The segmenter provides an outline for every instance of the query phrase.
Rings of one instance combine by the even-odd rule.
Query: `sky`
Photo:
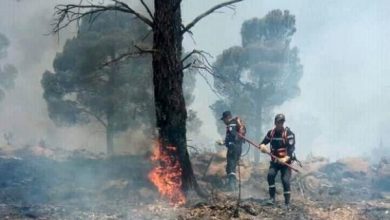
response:
[[[300,84],[301,95],[274,109],[274,113],[283,112],[287,118],[286,124],[293,130],[297,138],[297,153],[302,156],[311,153],[336,159],[341,157],[366,155],[383,140],[384,145],[389,145],[390,121],[390,75],[385,73],[390,71],[389,57],[390,21],[390,2],[383,0],[370,1],[366,0],[324,0],[320,1],[306,0],[246,0],[236,5],[236,10],[224,9],[211,15],[198,23],[193,29],[193,36],[186,36],[184,44],[185,50],[201,49],[209,52],[214,58],[227,48],[241,44],[240,32],[241,24],[248,19],[265,16],[267,12],[274,9],[289,10],[296,18],[297,31],[294,35],[292,45],[298,48],[304,71]],[[52,69],[52,62],[56,53],[60,51],[65,40],[76,32],[71,28],[65,31],[59,37],[49,35],[54,5],[66,0],[0,0],[0,32],[6,35],[11,41],[7,62],[15,64],[20,72],[15,87],[0,104],[0,133],[11,131],[16,135],[15,139],[22,144],[36,142],[43,138],[62,147],[100,146],[104,141],[101,134],[103,130],[95,125],[72,128],[57,128],[47,116],[46,104],[42,97],[42,90],[40,86],[41,75],[47,69]],[[203,122],[201,137],[205,144],[212,144],[214,140],[221,138],[217,132],[215,120],[209,107],[217,98],[203,79],[199,78],[195,92],[196,98],[192,106],[198,113]],[[187,23],[210,7],[223,1],[219,0],[183,0],[182,6],[183,22]],[[273,119],[270,118],[263,129],[271,128]]]
[[[221,13],[215,14],[201,22],[193,30],[195,42],[190,38],[185,41],[187,48],[193,47],[206,50],[216,57],[225,49],[241,43],[240,30],[242,22],[253,17],[264,17],[268,11],[275,9],[288,10],[296,17],[297,31],[293,38],[292,45],[299,48],[301,61],[304,67],[304,72],[300,83],[301,95],[274,109],[274,113],[284,112],[287,118],[286,124],[296,133],[297,153],[303,156],[310,153],[336,159],[341,157],[366,155],[371,152],[373,147],[378,147],[382,138],[384,145],[390,144],[389,133],[390,114],[388,110],[390,106],[390,77],[388,73],[390,68],[388,51],[390,44],[387,40],[390,36],[390,16],[387,12],[390,8],[390,1],[378,1],[346,0],[342,1],[282,0],[265,1],[261,0],[248,0],[238,4],[235,11],[225,10]],[[214,121],[211,111],[204,107],[213,103],[217,97],[205,89],[206,83],[199,78],[196,94],[195,109],[199,111],[205,121]],[[215,2],[222,1],[188,1],[184,2],[184,14],[194,16]],[[204,125],[205,133],[218,137],[215,127],[215,123],[208,123]],[[274,125],[271,117],[263,129],[270,129]],[[197,9],[198,2],[202,2],[202,9]],[[190,19],[185,16],[185,22]]]

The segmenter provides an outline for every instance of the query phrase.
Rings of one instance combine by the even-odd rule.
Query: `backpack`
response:
[[[283,144],[285,145],[287,143],[288,139],[287,136],[288,138],[288,133],[289,129],[290,128],[286,127],[283,132],[282,134]],[[270,141],[271,143],[274,137],[275,131],[275,127],[271,132],[271,133]]]
[[[245,136],[247,131],[246,128],[246,127],[243,121],[238,117],[235,118],[235,119],[237,123],[237,132],[241,134],[243,136]]]

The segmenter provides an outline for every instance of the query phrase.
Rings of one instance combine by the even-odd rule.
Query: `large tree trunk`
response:
[[[173,145],[177,150],[177,155],[172,155],[181,162],[180,163],[182,170],[182,189],[185,193],[190,189],[197,186],[186,145],[186,123],[187,115],[183,93],[182,85],[183,79],[183,73],[181,60],[182,52],[182,42],[183,38],[181,33],[181,17],[180,0],[155,0],[154,28],[153,29],[154,36],[153,49],[157,51],[153,55],[153,76],[157,127],[159,130],[159,136],[163,146]]]

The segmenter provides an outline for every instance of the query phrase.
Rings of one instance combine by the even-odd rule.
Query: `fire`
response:
[[[156,167],[152,169],[148,176],[151,182],[156,186],[158,190],[161,195],[169,200],[171,204],[176,205],[181,205],[185,203],[186,199],[181,189],[181,185],[182,183],[181,178],[182,170],[178,159],[171,155],[176,155],[176,148],[173,146],[168,146],[164,148],[161,142],[156,142],[152,153],[151,160],[156,163]]]

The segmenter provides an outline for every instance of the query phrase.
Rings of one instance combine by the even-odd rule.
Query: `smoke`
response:
[[[43,1],[38,2],[25,1],[21,2],[11,1],[6,1],[0,10],[1,18],[0,29],[9,39],[11,43],[8,52],[8,62],[13,63],[17,67],[19,74],[13,90],[6,94],[6,99],[0,104],[1,108],[0,116],[2,123],[0,126],[2,132],[11,132],[19,144],[36,142],[38,138],[43,138],[46,132],[54,127],[51,123],[45,116],[46,112],[44,100],[42,98],[42,90],[40,86],[40,75],[44,69],[51,66],[50,64],[60,46],[54,36],[45,36],[44,34],[50,33],[50,13],[51,4],[44,4]]]
[[[83,148],[97,152],[105,152],[105,140],[104,129],[98,124],[91,124],[83,126],[67,127],[60,128],[55,126],[53,122],[48,117],[47,106],[42,96],[43,92],[40,81],[45,70],[52,70],[52,64],[57,52],[60,52],[66,40],[72,37],[77,33],[77,29],[74,24],[63,30],[57,35],[51,34],[53,20],[54,8],[56,4],[71,3],[79,3],[79,0],[56,0],[52,1],[42,0],[36,0],[32,1],[26,0],[19,1],[11,0],[4,0],[0,9],[0,32],[4,34],[9,39],[11,44],[8,50],[8,56],[5,61],[13,64],[17,67],[19,74],[15,84],[15,88],[7,93],[5,98],[0,104],[0,134],[7,133],[13,133],[12,145],[16,146],[20,146],[28,144],[35,144],[44,139],[49,146],[58,147],[69,149]],[[125,134],[118,139],[119,148],[123,149],[130,145],[142,143],[141,147],[150,144],[140,140],[145,138],[141,133],[135,138],[131,135]],[[134,3],[134,1],[127,1],[130,5],[143,11],[144,9],[140,7],[140,3]],[[0,140],[0,145],[4,144],[5,140]],[[135,143],[131,143],[134,138]],[[108,3],[111,1],[104,1]]]
[[[186,35],[184,45],[186,52],[196,48],[205,50],[216,56],[225,49],[241,43],[240,30],[242,22],[253,17],[262,17],[272,9],[287,9],[296,16],[298,32],[294,35],[292,45],[299,47],[301,60],[304,67],[304,75],[300,82],[301,96],[286,103],[274,112],[284,112],[287,117],[287,125],[297,134],[297,151],[301,156],[311,152],[334,158],[370,153],[373,147],[378,147],[381,138],[385,147],[390,141],[386,134],[390,132],[390,113],[385,110],[389,108],[390,78],[385,73],[390,70],[390,66],[387,62],[390,44],[386,40],[390,34],[388,10],[390,6],[387,1],[382,0],[367,4],[367,1],[323,1],[315,3],[309,0],[289,1],[285,0],[273,1],[248,0],[238,4],[235,11],[223,9],[199,22],[193,29],[193,37]],[[103,129],[96,125],[65,128],[57,128],[48,117],[46,104],[42,98],[42,89],[40,85],[41,74],[47,69],[51,69],[55,54],[60,51],[66,39],[74,35],[77,31],[72,27],[65,30],[58,36],[48,35],[53,21],[53,9],[56,4],[67,2],[60,0],[49,1],[43,0],[3,0],[0,10],[0,32],[6,35],[11,43],[6,62],[14,64],[18,68],[19,74],[14,89],[8,92],[4,100],[0,104],[0,133],[13,132],[15,145],[37,142],[44,138],[48,144],[68,148],[81,147],[104,151]],[[203,145],[211,145],[213,140],[219,138],[213,116],[208,106],[217,99],[203,79],[198,79],[195,91],[195,100],[193,106],[203,123],[200,136],[191,138]],[[183,23],[188,23],[196,16],[221,1],[202,1],[183,1]],[[144,11],[139,2],[126,1]],[[128,137],[117,142],[125,147]],[[272,127],[272,117],[264,127]]]
[[[190,38],[185,39],[187,47],[193,47],[206,50],[216,57],[225,49],[235,45],[241,45],[240,30],[242,22],[253,17],[262,17],[269,11],[275,9],[289,10],[291,14],[296,15],[297,33],[294,35],[292,45],[299,47],[301,62],[304,67],[304,73],[300,82],[301,96],[290,101],[275,109],[273,113],[284,112],[287,118],[286,124],[296,133],[297,141],[297,153],[302,157],[309,153],[320,154],[334,159],[346,156],[354,156],[369,155],[374,147],[378,147],[381,137],[385,146],[390,144],[390,140],[386,135],[390,130],[389,124],[390,116],[388,112],[390,96],[390,77],[385,74],[390,68],[386,61],[390,57],[386,52],[390,46],[387,40],[390,33],[388,29],[390,19],[388,13],[390,5],[387,1],[377,1],[368,3],[367,1],[327,1],[315,2],[307,0],[291,1],[284,0],[270,1],[249,0],[238,4],[234,13],[226,9],[207,18],[207,21],[200,22],[193,30],[195,42]],[[196,92],[195,109],[204,120],[209,122],[203,128],[204,133],[213,139],[218,138],[213,116],[208,106],[218,98],[208,88],[206,83],[200,78]],[[202,4],[198,2],[188,2],[184,4],[183,20],[187,22],[195,15],[201,12],[213,3]],[[273,126],[273,119],[270,118],[264,126],[269,129]]]
[[[95,152],[106,152],[104,128],[97,124],[62,128],[57,127],[49,118],[46,103],[42,96],[43,92],[40,81],[45,70],[52,70],[52,64],[57,52],[60,52],[66,40],[74,36],[77,30],[74,25],[65,29],[58,35],[51,35],[54,7],[57,3],[76,2],[80,1],[52,0],[23,0],[19,1],[9,0],[2,0],[0,10],[0,30],[11,42],[5,62],[15,65],[19,73],[15,83],[15,88],[6,93],[5,99],[0,104],[0,148],[4,146],[7,141],[2,139],[3,133],[12,133],[11,146],[17,148],[27,145],[36,145],[43,140],[46,146],[71,150],[83,148]],[[90,197],[83,194],[83,190],[77,191],[77,189],[94,189],[97,195],[106,187],[110,190],[117,189],[109,184],[111,180],[114,184],[125,179],[136,179],[148,187],[147,180],[141,178],[148,171],[147,160],[138,161],[136,157],[120,157],[109,160],[90,160],[83,158],[83,153],[87,157],[92,155],[83,151],[77,151],[72,160],[63,162],[40,158],[26,158],[26,160],[16,160],[12,170],[1,169],[12,177],[7,181],[15,181],[27,179],[31,176],[34,181],[11,197],[19,202],[22,196],[23,202],[34,203],[40,203],[50,201],[70,200],[74,197],[79,202],[94,207],[106,200],[95,195]],[[136,132],[132,134],[124,134],[117,139],[118,151],[134,154],[144,154],[151,144],[149,141],[150,137],[145,138],[143,134]],[[133,172],[128,170],[134,169],[136,163],[144,168]],[[58,152],[66,157],[68,153],[55,149],[54,154]],[[26,148],[32,151],[42,149],[38,147]],[[126,186],[126,191],[131,185],[124,181]],[[82,202],[84,197],[89,198],[88,202]],[[24,147],[25,154],[30,154]],[[50,155],[56,159],[58,155]],[[138,198],[133,195],[134,201]],[[3,160],[1,165],[7,162]],[[122,193],[124,198],[127,195]],[[77,155],[82,159],[77,159]]]

